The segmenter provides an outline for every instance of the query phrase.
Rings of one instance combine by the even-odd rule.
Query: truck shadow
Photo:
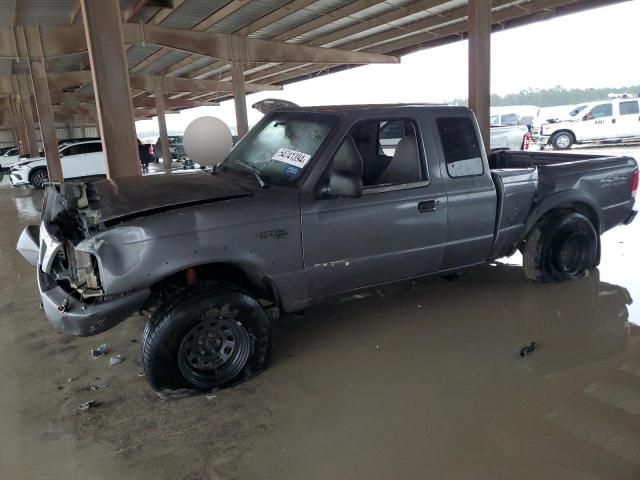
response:
[[[611,357],[624,352],[632,330],[627,307],[633,301],[627,289],[600,281],[598,270],[577,281],[558,284],[537,284],[526,279],[520,267],[498,264],[477,269],[452,282],[436,279],[426,279],[398,286],[377,289],[327,305],[309,309],[304,316],[285,316],[279,323],[274,339],[272,369],[310,350],[328,348],[326,355],[337,354],[346,349],[368,348],[375,352],[383,351],[403,357],[409,355],[433,359],[433,352],[425,352],[427,348],[444,352],[448,349],[452,352],[477,348],[499,353],[503,360],[524,365],[532,373],[549,374]],[[524,361],[519,354],[521,347],[534,341],[539,348]]]

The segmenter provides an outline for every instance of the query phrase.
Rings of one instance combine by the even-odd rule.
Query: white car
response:
[[[20,158],[19,151],[18,147],[14,147],[5,152],[3,155],[0,155],[0,170],[10,168],[18,162]]]
[[[59,151],[64,180],[75,178],[106,175],[105,158],[100,140],[92,140],[63,144]],[[43,188],[48,179],[47,165],[44,157],[32,159],[25,159],[19,162],[10,169],[10,180],[13,185],[32,185],[36,188]]]
[[[542,149],[547,145],[551,145],[555,149],[565,150],[577,143],[609,141],[626,141],[634,139],[640,139],[640,107],[639,98],[624,95],[619,98],[589,103],[581,105],[572,111],[569,118],[561,121],[544,123],[534,130],[534,140]]]

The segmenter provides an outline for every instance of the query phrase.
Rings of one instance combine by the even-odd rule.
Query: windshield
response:
[[[587,107],[587,105],[580,105],[571,111],[568,115],[572,117],[575,116]]]
[[[499,126],[500,124],[499,119],[500,121],[500,116],[498,115],[493,115],[491,116],[490,117],[490,126]]]
[[[223,171],[230,169],[236,171],[248,172],[245,164],[250,164],[266,184],[288,185],[294,183],[302,174],[308,163],[326,138],[336,121],[336,117],[332,115],[314,114],[307,113],[275,113],[269,119],[250,131],[247,136],[232,151],[219,168]]]

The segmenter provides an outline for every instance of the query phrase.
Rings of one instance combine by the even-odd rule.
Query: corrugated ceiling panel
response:
[[[268,38],[284,31],[295,27],[336,9],[343,5],[346,2],[339,0],[321,0],[299,10],[284,18],[256,32],[253,36],[260,38]]]
[[[77,3],[76,0],[20,0],[17,2],[18,10],[18,18],[17,23],[21,25],[50,24],[69,24],[70,16]]]
[[[305,43],[319,37],[338,30],[385,13],[412,2],[414,0],[387,0],[383,2],[357,12],[334,22],[301,35],[291,40],[294,43]]]
[[[225,33],[230,33],[235,31],[289,2],[291,0],[254,0],[227,17],[213,26],[210,31]]]
[[[185,28],[189,29],[199,23],[229,2],[229,0],[188,0],[181,5],[170,14],[160,25],[173,28]]]
[[[151,74],[156,73],[188,56],[189,55],[185,53],[180,51],[172,51],[159,59],[149,66],[143,69],[141,73],[147,74]]]
[[[160,48],[155,46],[149,46],[133,45],[127,52],[127,56],[128,64],[129,68],[130,68],[142,61],[149,56],[156,52]]]

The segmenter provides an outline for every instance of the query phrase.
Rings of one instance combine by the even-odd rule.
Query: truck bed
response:
[[[584,204],[587,213],[593,211],[598,224],[599,234],[627,221],[632,211],[634,201],[630,194],[633,175],[638,168],[636,161],[632,157],[538,152],[497,151],[489,156],[489,164],[499,192],[501,176],[506,176],[508,172],[522,172],[514,178],[523,182],[522,171],[536,171],[537,186],[533,200],[531,215],[535,217],[536,209],[542,205],[547,208],[553,203],[553,208],[560,208],[578,203]],[[509,182],[504,182],[503,208],[509,209],[509,189]],[[518,190],[523,190],[521,185]]]

